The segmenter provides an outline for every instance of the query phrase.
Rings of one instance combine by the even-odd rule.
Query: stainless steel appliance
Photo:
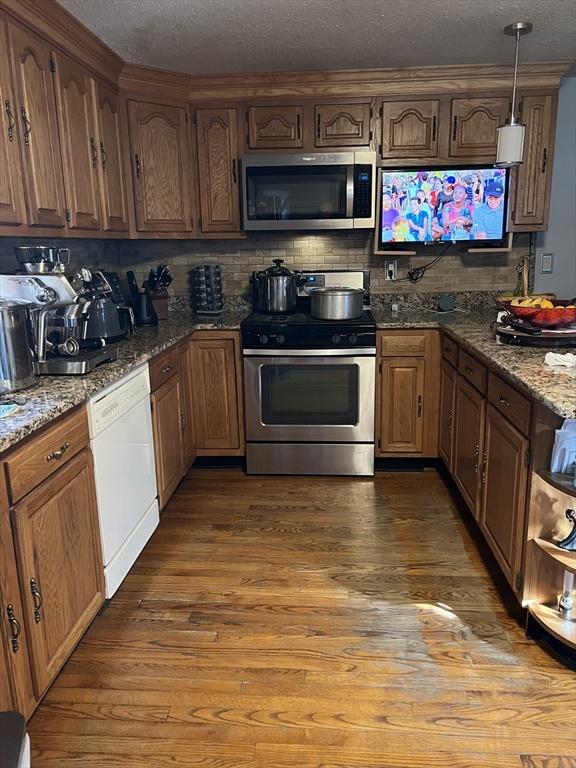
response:
[[[32,386],[35,382],[32,357],[32,340],[30,336],[30,310],[34,305],[30,302],[14,299],[0,299],[0,393],[12,392]]]
[[[277,314],[293,312],[296,308],[298,297],[298,289],[302,282],[301,273],[294,272],[283,265],[283,259],[273,259],[274,266],[260,272],[255,273],[253,277],[257,291],[258,308],[262,312]]]
[[[373,151],[332,153],[314,152],[303,154],[275,155],[245,155],[242,162],[243,182],[243,212],[245,230],[330,229],[346,229],[373,228],[375,224],[375,178],[376,156]]]
[[[323,287],[321,288],[314,288],[310,291],[311,305],[311,314],[313,318],[328,320],[350,320],[360,317],[363,311],[364,290],[360,288],[332,287]]]
[[[67,248],[62,248],[51,246],[17,246],[15,249],[16,257],[21,268],[28,274],[64,273],[69,263],[70,257],[70,250]]]
[[[310,316],[309,297],[303,292],[299,301],[299,312],[277,316],[254,312],[241,325],[244,372],[247,445],[247,470],[249,474],[291,474],[370,475],[374,474],[374,422],[376,327],[372,313],[366,308],[358,319],[340,321],[318,320]],[[304,273],[311,283],[325,283],[328,273]],[[364,281],[365,273],[350,272],[350,283]]]

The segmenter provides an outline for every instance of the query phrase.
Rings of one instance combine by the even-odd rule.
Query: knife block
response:
[[[169,296],[166,291],[148,291],[150,298],[158,319],[160,321],[168,319],[168,308]]]

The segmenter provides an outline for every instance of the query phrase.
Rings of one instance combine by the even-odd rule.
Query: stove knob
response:
[[[266,334],[262,334],[258,336],[258,340],[262,345],[267,344],[268,340],[269,340],[267,335]]]
[[[283,344],[285,341],[285,336],[281,334],[278,334],[276,338],[276,342],[279,344]]]
[[[358,336],[355,334],[351,334],[349,337],[349,343],[352,344],[356,344],[358,340]]]
[[[341,340],[341,336],[338,334],[334,334],[331,339],[332,343],[337,344],[339,344]]]

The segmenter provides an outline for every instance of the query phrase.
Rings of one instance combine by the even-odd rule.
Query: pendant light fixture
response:
[[[512,98],[510,120],[497,129],[498,134],[497,155],[495,167],[506,168],[515,166],[522,163],[525,126],[521,124],[516,116],[516,95],[519,43],[520,37],[529,34],[533,28],[533,24],[529,22],[516,22],[506,26],[503,31],[505,35],[515,37],[516,41]]]

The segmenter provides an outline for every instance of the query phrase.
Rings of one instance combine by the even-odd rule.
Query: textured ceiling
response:
[[[481,63],[511,63],[513,55],[513,41],[502,34],[502,26],[518,19],[534,22],[534,32],[521,41],[521,61],[576,60],[576,0],[60,0],[61,4],[129,62],[193,73],[264,72],[283,70],[359,68]]]

